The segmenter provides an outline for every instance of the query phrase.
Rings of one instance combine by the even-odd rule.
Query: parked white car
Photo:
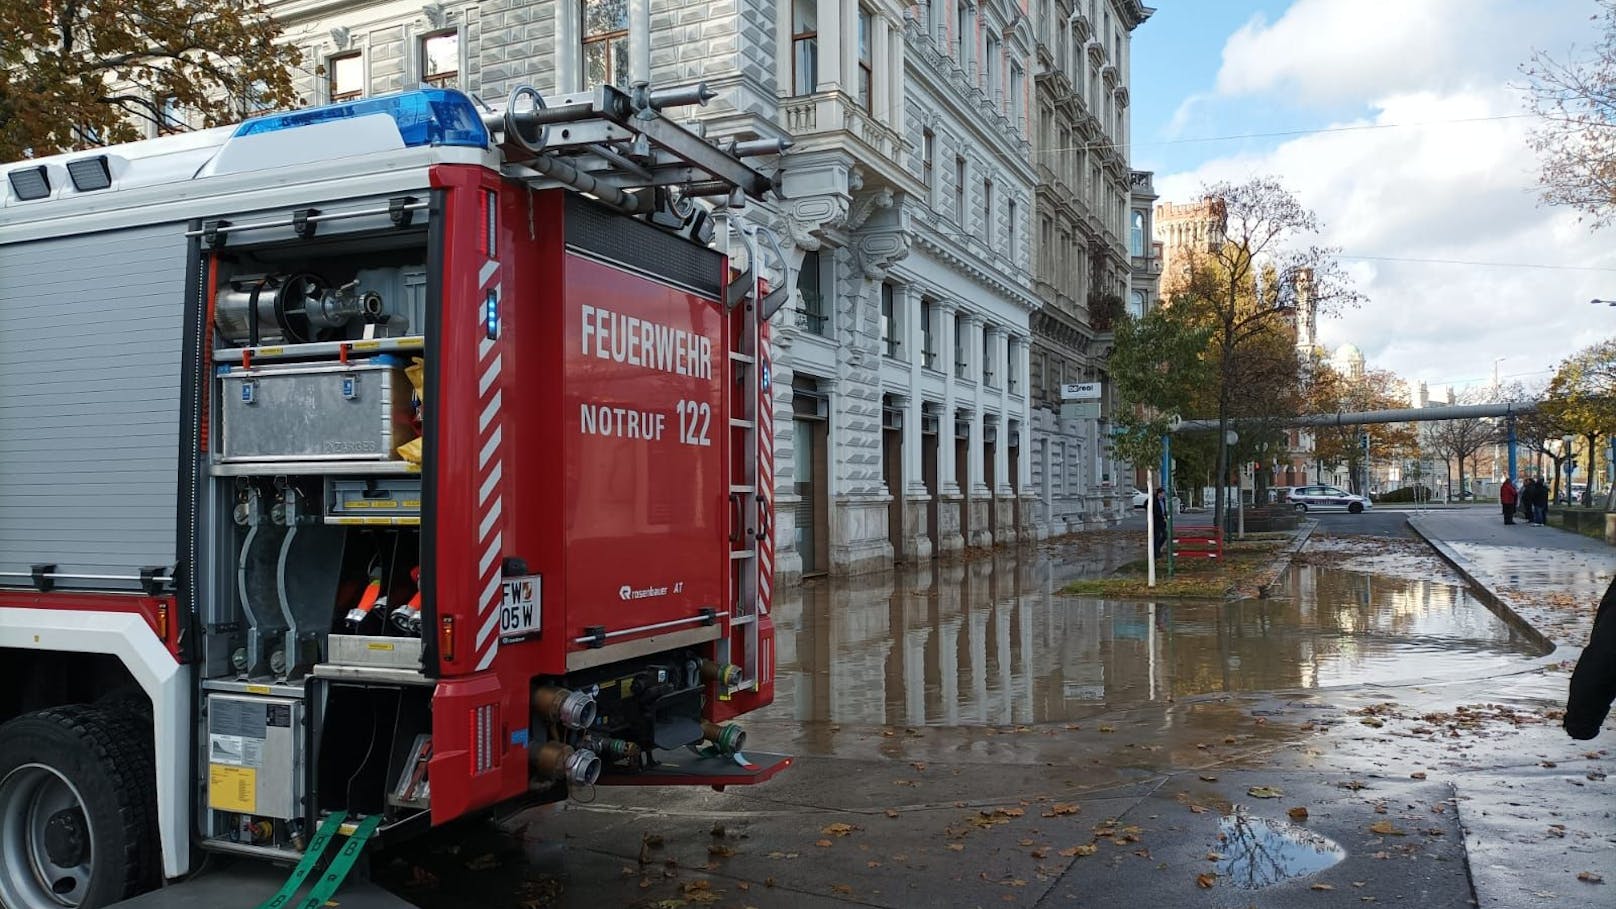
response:
[[[1372,508],[1372,501],[1365,496],[1356,495],[1332,486],[1315,485],[1290,488],[1286,499],[1298,512],[1317,511],[1343,511],[1356,514]]]
[[[1132,507],[1136,509],[1142,509],[1148,506],[1150,498],[1150,494],[1144,490],[1134,489],[1132,497]]]

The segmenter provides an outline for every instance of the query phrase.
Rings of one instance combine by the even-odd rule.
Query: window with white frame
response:
[[[935,302],[923,299],[921,307],[922,363],[925,368],[931,369],[935,368],[936,354],[933,320],[935,316]]]
[[[973,11],[966,0],[956,0],[956,14],[955,57],[958,64],[963,68],[968,68],[969,60],[969,51],[974,31],[973,24]]]
[[[967,171],[965,159],[961,156],[955,156],[955,195],[954,214],[962,230],[965,229],[966,187]]]
[[[798,96],[812,94],[816,89],[818,78],[818,63],[817,0],[794,0],[792,23],[792,66],[793,94]]]
[[[960,378],[967,378],[968,370],[966,335],[967,322],[964,316],[956,314],[955,318],[954,331],[955,348],[954,352],[955,362],[954,375]]]
[[[871,111],[873,99],[873,44],[874,40],[872,14],[861,6],[858,12],[858,66],[857,103],[867,111]]]
[[[1002,104],[1000,79],[1000,39],[993,32],[987,32],[985,39],[985,52],[983,58],[983,65],[985,76],[985,86],[989,99],[996,104]]]
[[[1025,113],[1024,100],[1024,73],[1022,68],[1018,63],[1012,62],[1009,69],[1010,75],[1009,93],[1010,93],[1008,108],[1013,123],[1017,129],[1025,131],[1026,127],[1023,122]]]
[[[812,334],[829,337],[830,322],[829,318],[830,304],[825,297],[825,291],[834,285],[833,280],[827,280],[827,263],[822,262],[819,251],[807,251],[804,255],[799,271],[797,286],[800,299],[798,325]]]
[[[1010,339],[1007,348],[1006,380],[1007,388],[1011,394],[1021,394],[1020,381],[1021,344],[1014,339]]]
[[[432,86],[443,88],[459,87],[460,36],[457,30],[425,35],[420,41],[421,81]]]
[[[996,371],[997,359],[994,354],[995,336],[993,332],[984,330],[982,348],[982,382],[985,387],[997,387]]]
[[[358,99],[364,96],[364,64],[362,55],[358,52],[331,57],[327,63],[328,97],[330,101],[337,102]]]
[[[935,134],[929,127],[923,130],[923,153],[922,170],[923,184],[929,189],[933,187],[935,158]]]
[[[994,239],[994,231],[993,218],[994,212],[993,183],[991,179],[984,179],[982,186],[981,204],[982,232],[982,239],[991,245]]]
[[[1141,209],[1133,209],[1131,213],[1131,220],[1129,232],[1129,241],[1130,255],[1136,257],[1143,257],[1145,253],[1145,211]]]
[[[880,324],[881,340],[884,356],[891,358],[898,358],[901,348],[900,329],[895,288],[891,283],[883,282],[880,286],[881,319]]]
[[[1007,244],[1006,253],[1013,264],[1017,258],[1017,243],[1018,205],[1014,199],[1009,199],[1007,203],[1007,232],[1006,236]]]
[[[587,86],[606,84],[627,87],[629,75],[628,52],[628,0],[579,0],[580,6],[583,82]]]

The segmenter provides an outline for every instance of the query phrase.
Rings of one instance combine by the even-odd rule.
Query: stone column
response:
[[[935,316],[941,328],[938,353],[945,378],[943,410],[939,427],[939,488],[942,495],[958,498],[962,491],[957,484],[954,438],[954,427],[956,404],[954,370],[954,358],[957,306],[954,302],[939,300],[935,308]],[[955,530],[959,526],[956,515]]]
[[[989,331],[994,357],[998,361],[999,385],[996,406],[1000,415],[1001,430],[999,443],[995,447],[995,470],[996,494],[1003,498],[1014,494],[1016,484],[1009,475],[1009,465],[1008,422],[1010,413],[1009,404],[1009,349],[1012,342],[1002,326],[992,326]]]
[[[792,78],[794,49],[792,42],[794,8],[791,0],[778,0],[775,4],[775,23],[776,45],[775,62],[777,94],[783,97],[792,95],[795,89]]]
[[[921,325],[923,302],[919,289],[913,285],[906,285],[897,289],[901,302],[901,321],[904,331],[909,371],[909,405],[903,428],[903,466],[904,494],[926,496],[927,492],[923,478],[921,432],[923,405],[921,390],[921,376],[924,360],[924,338]]]
[[[845,0],[817,0],[817,23],[818,81],[815,91],[830,91],[841,87],[843,49],[846,43],[842,36],[842,9],[846,5]],[[788,0],[776,0],[785,4]]]
[[[893,57],[889,78],[891,103],[893,111],[892,121],[895,132],[900,136],[906,136],[905,74],[906,70],[906,46],[901,23],[892,33]]]
[[[850,96],[856,93],[858,67],[859,62],[858,31],[859,0],[836,0],[840,5],[839,28],[830,33],[821,22],[819,34],[823,36],[827,34],[840,37],[839,48],[841,60],[841,89]],[[820,47],[825,48],[824,38],[822,36]]]
[[[976,381],[971,394],[970,437],[967,444],[968,488],[965,506],[970,509],[968,546],[990,548],[994,542],[993,533],[989,528],[989,511],[992,506],[991,491],[986,484],[984,453],[985,430],[984,409],[989,399],[984,388],[983,337],[984,325],[980,316],[970,315],[966,324],[967,342],[965,347],[967,358],[974,357],[978,359],[975,372]]]

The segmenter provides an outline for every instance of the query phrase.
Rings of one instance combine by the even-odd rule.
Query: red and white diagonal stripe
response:
[[[774,448],[773,413],[773,384],[772,361],[769,354],[770,327],[767,321],[760,321],[758,329],[757,358],[758,380],[754,383],[757,390],[758,400],[755,407],[758,445],[757,488],[761,526],[768,528],[758,544],[757,572],[758,605],[763,614],[768,614],[772,602],[772,586],[774,574],[775,532],[773,516],[774,482],[773,460]]]
[[[501,531],[503,459],[502,380],[502,344],[485,336],[479,342],[477,355],[478,393],[478,453],[476,473],[477,493],[476,508],[479,593],[477,631],[473,650],[477,656],[476,669],[480,672],[491,665],[499,649],[498,622],[501,593],[503,536]],[[500,300],[502,288],[498,280],[499,262],[489,259],[480,272],[480,298],[492,290],[496,301]]]

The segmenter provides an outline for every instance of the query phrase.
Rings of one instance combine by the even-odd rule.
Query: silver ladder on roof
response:
[[[776,188],[776,180],[751,167],[744,159],[781,153],[791,145],[787,138],[713,141],[665,116],[663,109],[705,104],[717,94],[704,84],[654,91],[642,83],[629,90],[602,84],[587,91],[561,96],[550,105],[534,87],[519,84],[507,97],[504,111],[485,111],[482,120],[501,148],[504,174],[536,188],[566,186],[589,195],[617,209],[706,245],[712,241],[714,228],[707,207],[696,202],[705,199],[719,206],[738,208]]]

